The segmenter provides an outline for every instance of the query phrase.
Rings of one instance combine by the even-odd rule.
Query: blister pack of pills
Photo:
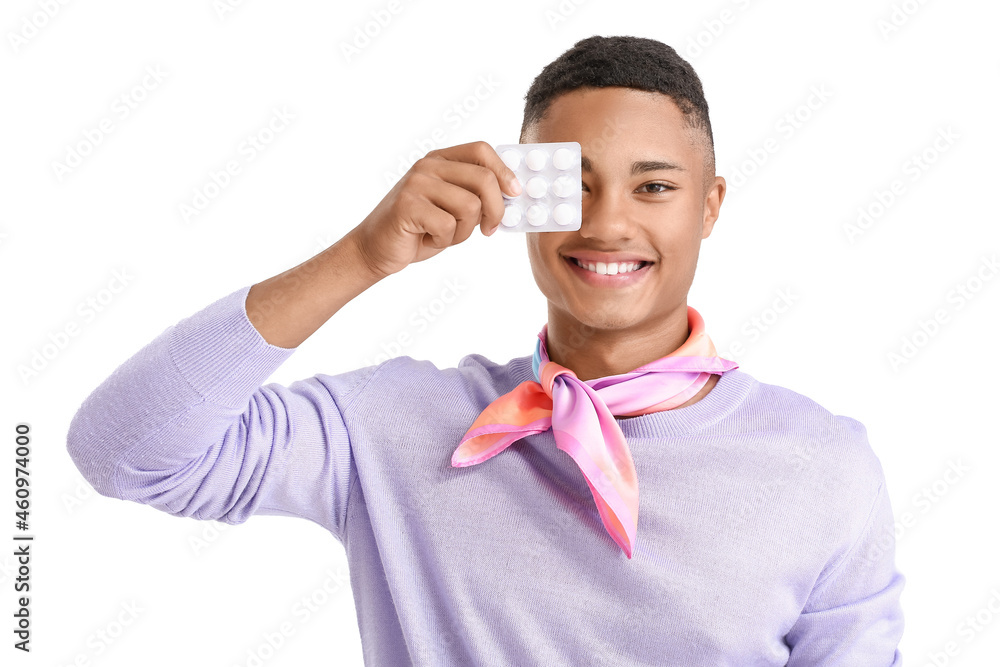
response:
[[[499,145],[494,148],[506,165],[515,173],[522,188],[521,195],[511,198],[504,195],[505,205],[505,214],[498,229],[517,232],[564,231],[579,230],[582,219],[581,188],[581,148],[579,142],[555,142]]]

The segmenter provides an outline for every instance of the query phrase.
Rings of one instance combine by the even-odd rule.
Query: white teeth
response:
[[[574,258],[574,262],[579,266],[593,272],[603,275],[615,275],[635,271],[640,267],[640,262],[603,263],[605,262],[586,263]]]

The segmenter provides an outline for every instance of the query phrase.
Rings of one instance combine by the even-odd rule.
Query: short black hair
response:
[[[624,87],[665,94],[671,98],[683,113],[687,127],[699,130],[704,134],[706,175],[715,176],[714,142],[708,107],[700,79],[692,66],[668,45],[653,39],[631,36],[595,36],[581,40],[545,67],[533,81],[525,96],[525,105],[521,133],[522,138],[532,124],[542,119],[554,99],[564,93],[587,87]]]

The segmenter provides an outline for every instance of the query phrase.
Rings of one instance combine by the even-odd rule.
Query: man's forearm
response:
[[[333,245],[310,259],[282,273],[254,285],[249,290],[246,301],[247,318],[270,345],[286,348],[296,348],[346,304],[384,277],[375,273],[366,262],[355,236],[349,233]]]

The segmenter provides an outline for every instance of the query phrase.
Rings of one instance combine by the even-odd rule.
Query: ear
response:
[[[726,180],[722,177],[716,176],[706,190],[703,205],[702,240],[706,238],[710,235],[715,223],[719,216],[721,205],[724,199],[726,191]]]

